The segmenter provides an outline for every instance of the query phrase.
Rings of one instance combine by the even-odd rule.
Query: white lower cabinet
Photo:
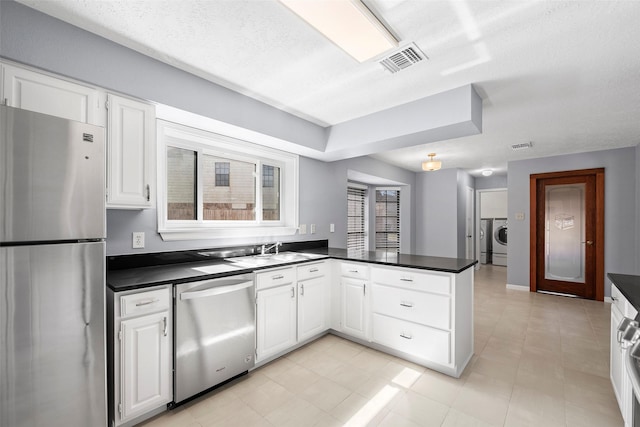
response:
[[[473,273],[471,268],[458,274],[394,267],[380,267],[376,266],[371,268],[371,282],[372,341],[408,356],[416,362],[458,378],[473,354]]]
[[[362,263],[356,263],[340,261],[336,269],[339,275],[340,289],[340,316],[339,331],[352,337],[368,341],[370,340],[369,326],[370,322],[369,281],[369,265]]]
[[[167,403],[172,402],[172,366],[173,362],[172,333],[172,300],[171,285],[137,291],[132,291],[117,293],[108,293],[108,303],[111,315],[109,330],[114,335],[113,344],[109,356],[109,373],[113,386],[109,391],[109,411],[110,425],[120,426],[133,425],[165,409]]]
[[[449,364],[451,361],[451,349],[450,332],[428,327],[427,326],[375,313],[373,315],[373,341],[405,353],[432,361],[441,364]]]
[[[357,338],[368,339],[368,315],[369,313],[367,299],[367,284],[365,280],[346,278],[341,278],[342,306],[342,332]]]
[[[615,285],[612,284],[611,291],[612,296],[611,315],[610,350],[610,377],[615,395],[623,418],[626,426],[630,426],[633,418],[633,390],[630,379],[629,379],[625,362],[626,352],[618,341],[618,335],[617,330],[618,326],[624,317],[635,318],[638,313],[620,292]]]
[[[297,344],[324,332],[329,328],[329,291],[326,261],[307,263],[294,267],[264,271],[256,273],[256,361],[260,362],[293,349]]]
[[[256,361],[260,361],[277,354],[295,345],[296,341],[296,291],[294,282],[276,287],[257,291],[256,330],[257,341],[256,346]]]
[[[299,342],[313,337],[325,331],[329,328],[329,288],[327,278],[327,263],[323,261],[320,263],[314,263],[298,266],[297,271],[298,288],[297,311],[297,339]]]

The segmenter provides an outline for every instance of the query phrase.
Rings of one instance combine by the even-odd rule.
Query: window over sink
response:
[[[294,234],[297,229],[298,207],[297,201],[298,175],[298,156],[225,136],[164,121],[158,120],[159,155],[158,166],[158,228],[163,240],[201,239],[262,236],[274,236]]]

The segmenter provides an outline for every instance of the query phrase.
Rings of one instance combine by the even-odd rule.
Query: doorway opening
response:
[[[537,174],[530,175],[530,291],[535,292],[541,291],[574,296],[601,301],[604,301],[604,168]]]

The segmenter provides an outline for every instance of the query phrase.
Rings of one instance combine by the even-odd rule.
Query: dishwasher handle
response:
[[[206,289],[194,291],[188,291],[180,293],[180,299],[183,300],[195,299],[200,298],[224,294],[233,292],[251,287],[254,285],[252,281],[248,281],[237,284],[232,285],[214,286]]]

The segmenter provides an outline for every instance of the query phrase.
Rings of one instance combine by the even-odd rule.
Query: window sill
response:
[[[262,227],[240,228],[192,229],[174,229],[158,230],[164,242],[165,241],[194,240],[203,240],[237,238],[260,237],[267,237],[293,235],[297,233],[298,227],[291,227],[283,226],[281,227]]]

